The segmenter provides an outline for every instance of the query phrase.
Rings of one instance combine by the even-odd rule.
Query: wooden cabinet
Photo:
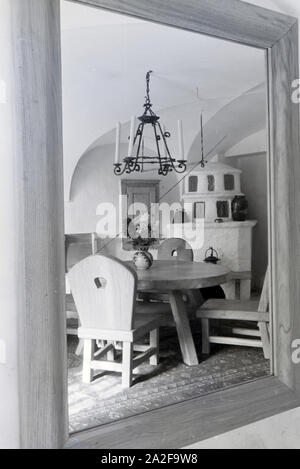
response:
[[[121,183],[122,191],[122,195],[127,195],[128,199],[127,210],[127,216],[128,214],[128,207],[135,204],[142,204],[146,206],[148,210],[148,213],[150,213],[151,205],[153,203],[157,203],[159,198],[159,181],[155,180],[149,180],[145,181],[137,180],[122,180]]]
[[[133,214],[138,215],[141,213],[142,206],[137,204],[142,204],[148,212],[150,221],[151,205],[159,202],[159,180],[121,180],[121,187],[122,195],[127,195],[127,206],[124,213],[122,214],[123,226],[123,249],[130,250],[133,248],[126,238],[128,235],[128,223],[133,218]],[[129,206],[130,208],[130,214],[129,211]]]

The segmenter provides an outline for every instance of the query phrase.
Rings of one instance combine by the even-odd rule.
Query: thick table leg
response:
[[[184,363],[189,366],[194,366],[199,364],[192,335],[186,307],[182,297],[182,292],[178,291],[173,291],[169,293],[170,302],[175,323],[177,331],[182,354]]]
[[[226,299],[229,300],[235,300],[236,298],[236,280],[232,280],[224,284],[221,285],[221,286],[225,294]]]

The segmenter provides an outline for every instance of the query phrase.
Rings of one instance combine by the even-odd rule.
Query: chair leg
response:
[[[209,319],[203,319],[201,320],[202,330],[202,353],[205,354],[210,354],[210,349],[209,332],[210,334],[209,327]]]
[[[115,348],[114,348],[108,352],[107,355],[107,360],[110,361],[115,361]],[[114,345],[114,342],[107,342],[110,343],[113,345]]]
[[[263,350],[265,359],[269,360],[271,357],[270,339],[269,334],[268,327],[267,323],[263,322],[259,322],[258,325],[260,333],[263,346]]]
[[[150,365],[152,365],[157,366],[159,363],[159,329],[154,329],[154,330],[150,332],[150,347],[153,348],[157,348],[157,352],[156,354],[151,356],[149,360]]]
[[[82,354],[84,346],[83,339],[79,339],[79,341],[75,352],[76,356],[80,356]]]
[[[123,342],[123,347],[122,368],[122,387],[125,388],[130,388],[132,383],[132,372],[133,350],[133,343],[127,342]]]
[[[83,383],[91,383],[91,382],[93,378],[93,371],[91,367],[91,361],[93,360],[95,348],[95,341],[91,339],[84,339],[83,360],[83,366],[82,379]]]

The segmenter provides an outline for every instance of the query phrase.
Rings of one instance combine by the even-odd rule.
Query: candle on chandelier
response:
[[[121,134],[121,125],[119,121],[116,126],[116,143],[115,160],[115,164],[118,164],[120,160],[120,152]]]
[[[201,156],[203,162],[204,160],[204,144],[203,127],[203,115],[201,112],[200,120],[201,136]]]
[[[178,134],[179,152],[179,158],[180,160],[184,160],[184,147],[183,134],[183,130],[182,121],[180,120],[178,120]]]
[[[142,140],[142,156],[145,156],[145,146],[144,137]]]
[[[134,115],[131,119],[130,134],[129,144],[128,153],[128,157],[132,157],[133,155],[134,140],[135,122],[135,117]]]

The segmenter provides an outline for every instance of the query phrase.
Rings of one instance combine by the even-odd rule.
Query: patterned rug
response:
[[[126,391],[121,388],[121,374],[107,372],[95,378],[91,384],[83,384],[81,380],[82,358],[76,356],[75,352],[78,340],[73,336],[68,337],[69,395],[70,432],[74,432],[90,428],[149,411],[203,395],[229,387],[266,376],[270,373],[270,364],[264,358],[261,350],[248,348],[227,346],[214,346],[209,357],[199,355],[200,364],[195,367],[188,367],[182,363],[180,351],[175,329],[162,328],[160,343],[160,365],[156,367],[146,364],[136,369],[138,374],[135,378],[134,385]],[[192,328],[197,350],[201,350],[201,335],[196,323]]]

